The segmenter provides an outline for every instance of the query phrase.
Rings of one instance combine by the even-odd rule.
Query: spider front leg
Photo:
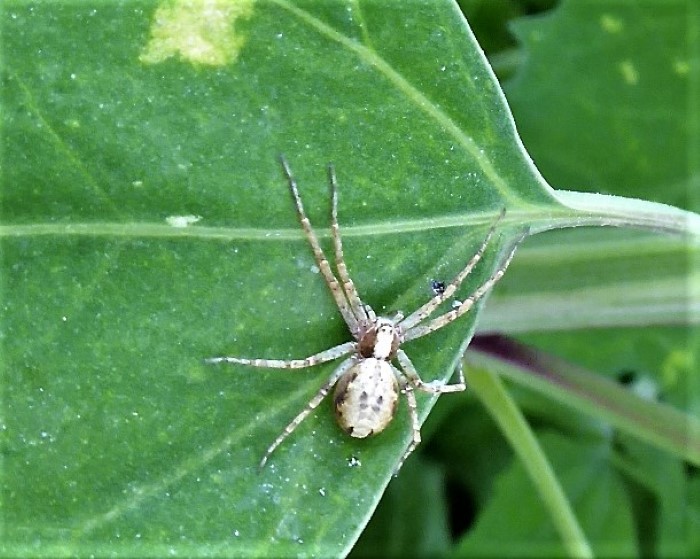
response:
[[[306,237],[312,249],[317,264],[331,292],[336,304],[353,336],[357,339],[359,335],[358,318],[348,300],[346,294],[334,274],[317,238],[306,213],[299,193],[296,181],[285,158],[279,157],[295,204],[298,217]]]
[[[367,306],[362,301],[352,279],[351,279],[345,262],[343,249],[338,222],[338,190],[337,179],[334,166],[330,163],[328,166],[328,173],[331,190],[331,227],[335,253],[336,267],[349,303],[356,317],[359,319],[364,315],[368,318],[372,318],[367,311]]]

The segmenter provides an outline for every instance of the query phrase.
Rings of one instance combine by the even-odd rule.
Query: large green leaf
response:
[[[697,189],[700,162],[698,149],[700,98],[698,94],[697,29],[700,13],[695,0],[672,0],[631,3],[622,1],[600,2],[563,1],[557,10],[535,18],[520,18],[512,27],[528,55],[527,63],[506,88],[520,131],[530,153],[552,184],[573,189],[628,195],[698,209]],[[571,55],[562,57],[562,49]]]
[[[311,217],[327,240],[328,198],[324,165],[334,160],[338,172],[347,261],[362,295],[379,312],[413,309],[430,296],[429,280],[452,277],[473,253],[500,208],[508,208],[499,236],[464,292],[491,274],[504,250],[528,226],[534,231],[580,224],[638,224],[677,230],[698,228],[697,221],[671,209],[570,195],[561,203],[537,173],[520,144],[500,89],[462,17],[453,5],[415,2],[399,11],[384,3],[175,1],[84,4],[5,2],[2,14],[3,59],[2,356],[3,553],[15,555],[338,555],[349,549],[366,522],[411,434],[404,405],[396,422],[378,439],[357,442],[343,437],[324,405],[296,431],[259,474],[257,464],[266,447],[330,374],[333,365],[292,372],[204,366],[203,358],[219,354],[278,358],[303,357],[349,339],[301,233],[276,158],[285,152],[296,174]],[[473,330],[476,312],[444,330],[406,347],[424,378],[447,377]],[[423,417],[433,401],[419,400]]]

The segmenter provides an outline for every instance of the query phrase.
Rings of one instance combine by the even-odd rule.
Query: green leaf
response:
[[[697,27],[700,17],[697,2],[684,0],[645,3],[611,2],[578,2],[568,0],[547,15],[517,20],[512,27],[527,54],[527,60],[516,78],[506,86],[509,101],[517,118],[518,129],[533,158],[551,183],[573,189],[633,196],[698,209],[699,126],[700,98],[698,94]],[[562,56],[564,50],[572,56]]]
[[[328,404],[319,408],[257,473],[257,464],[265,449],[331,373],[333,365],[292,372],[204,366],[203,358],[221,354],[285,359],[303,357],[350,339],[300,230],[276,157],[285,152],[297,177],[309,213],[327,247],[328,199],[324,165],[334,160],[340,183],[340,217],[350,271],[363,296],[378,312],[411,311],[430,296],[429,280],[452,278],[474,252],[503,206],[508,213],[485,259],[463,290],[466,294],[490,276],[507,249],[526,227],[536,231],[579,224],[634,224],[683,232],[698,230],[698,218],[667,208],[616,200],[601,208],[597,198],[556,195],[540,177],[522,148],[499,86],[455,5],[414,2],[401,11],[382,3],[300,2],[135,2],[89,5],[9,1],[2,9],[2,280],[2,474],[4,531],[0,548],[5,555],[342,555],[351,547],[368,519],[411,435],[404,404],[387,432],[372,441],[350,441],[334,426]],[[477,311],[407,349],[424,379],[447,378],[472,333]],[[434,401],[425,397],[418,401],[423,418]]]
[[[331,373],[333,365],[292,372],[204,366],[202,359],[219,354],[277,358],[303,357],[349,339],[301,233],[276,157],[283,151],[290,161],[312,220],[327,239],[328,201],[324,164],[335,161],[340,183],[340,211],[348,264],[361,293],[380,312],[414,308],[430,296],[429,279],[451,277],[465,264],[504,203],[513,212],[468,289],[489,276],[503,249],[527,223],[516,209],[558,207],[519,149],[503,98],[470,33],[454,8],[417,4],[405,14],[377,4],[348,11],[343,4],[254,3],[245,11],[202,12],[195,18],[187,4],[15,4],[4,5],[3,136],[3,421],[4,552],[15,555],[169,555],[339,555],[351,547],[372,511],[411,435],[405,406],[381,438],[357,442],[342,436],[325,404],[279,449],[263,472],[256,471],[263,451]],[[425,379],[447,376],[473,326],[475,315],[412,345],[411,354]],[[225,19],[225,38],[206,35],[200,21],[209,17]],[[213,60],[187,49],[199,40],[212,46]],[[390,40],[399,24],[413,52]],[[423,416],[431,401],[419,400]]]
[[[608,459],[609,448],[603,443],[586,442],[578,443],[553,433],[539,437],[545,454],[549,457],[581,524],[589,539],[595,556],[634,556],[636,552],[632,518],[623,480],[610,466]],[[540,495],[534,491],[525,463],[515,462],[498,479],[494,487],[494,495],[473,530],[460,543],[457,549],[460,556],[508,556],[531,557],[554,556],[586,556],[581,550],[575,555],[567,546],[575,542],[568,541],[561,543],[553,525],[558,520],[549,515]]]

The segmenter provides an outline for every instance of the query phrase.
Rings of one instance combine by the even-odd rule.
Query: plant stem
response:
[[[569,555],[578,558],[593,558],[593,552],[575,516],[568,500],[547,458],[522,414],[508,393],[499,377],[494,373],[482,368],[474,369],[470,367],[470,387],[483,404],[487,408],[523,464],[549,512],[555,526],[562,538],[563,543]]]

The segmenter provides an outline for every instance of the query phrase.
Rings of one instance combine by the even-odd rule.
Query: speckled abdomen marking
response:
[[[399,394],[399,388],[395,372],[387,361],[374,358],[366,358],[352,367],[338,383],[335,392],[334,398],[336,410],[336,417],[341,428],[353,437],[362,438],[379,433],[384,430],[394,416],[397,406]]]

